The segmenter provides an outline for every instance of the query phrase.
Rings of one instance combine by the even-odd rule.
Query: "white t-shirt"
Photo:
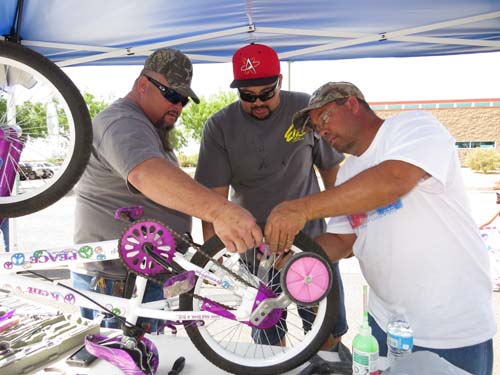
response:
[[[420,181],[415,188],[392,204],[369,212],[330,219],[328,231],[334,233],[355,233],[357,237],[353,250],[360,263],[362,272],[370,287],[369,312],[384,331],[392,310],[402,308],[406,311],[413,329],[415,345],[432,348],[455,348],[477,344],[492,338],[497,330],[493,313],[488,257],[477,227],[472,218],[452,136],[430,113],[416,111],[402,113],[385,120],[369,148],[360,157],[350,156],[338,172],[337,184],[341,184],[364,170],[388,160],[399,160],[418,166],[432,176]]]

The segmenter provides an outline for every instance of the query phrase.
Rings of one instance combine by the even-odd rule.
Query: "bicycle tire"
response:
[[[42,87],[47,92],[45,100],[54,100],[53,105],[58,107],[56,115],[46,118],[47,134],[57,133],[57,141],[54,137],[53,142],[62,142],[56,146],[62,163],[60,169],[49,179],[35,180],[29,180],[30,186],[19,189],[21,193],[0,197],[0,217],[15,217],[29,214],[38,211],[51,205],[68,193],[79,179],[87,165],[90,155],[92,143],[92,128],[90,116],[85,102],[78,89],[68,76],[53,62],[34,51],[12,42],[0,41],[0,68],[9,69],[17,74],[21,72],[28,75],[37,82],[33,86],[43,95]],[[50,119],[54,122],[56,117],[65,120],[68,124],[49,124]],[[40,157],[45,157],[49,150],[44,150]],[[19,87],[25,91],[29,91],[17,83],[16,89]],[[35,149],[34,154],[40,150]],[[22,137],[28,139],[28,135]],[[9,85],[7,79],[5,84]]]
[[[305,332],[302,327],[298,327],[292,322],[302,318],[295,313],[303,307],[293,304],[288,306],[286,319],[288,328],[285,334],[285,347],[272,345],[268,345],[264,342],[259,343],[244,335],[251,329],[245,324],[237,321],[226,319],[219,319],[200,326],[191,322],[185,324],[187,334],[192,342],[202,355],[219,368],[235,374],[256,374],[261,375],[283,373],[299,366],[316,354],[330,334],[339,314],[339,287],[335,277],[332,288],[326,297],[317,306],[315,311],[316,315],[309,331]],[[225,291],[198,278],[195,283],[193,293],[199,296],[209,298],[216,302],[227,305],[231,296]],[[291,251],[298,253],[305,251],[311,252],[327,258],[321,247],[301,231],[296,237]],[[206,242],[201,248],[214,259],[232,259],[231,255],[235,256],[227,251],[221,241],[215,236]],[[182,294],[180,298],[180,309],[184,311],[203,312],[200,308],[201,302],[191,294]],[[217,272],[217,265],[198,252],[193,257],[191,262],[201,267],[208,272]],[[240,257],[245,260],[237,264],[240,269],[237,274],[244,277],[246,272],[257,273],[246,267],[248,260],[253,258],[255,254],[247,254]],[[217,301],[215,292],[220,292],[221,300]],[[238,342],[229,342],[229,340],[237,337]],[[270,278],[275,278],[279,273]]]

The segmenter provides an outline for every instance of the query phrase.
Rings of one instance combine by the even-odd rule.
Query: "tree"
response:
[[[500,151],[495,149],[489,149],[475,148],[466,156],[466,163],[469,168],[474,171],[479,171],[486,174],[496,170],[500,168]]]
[[[183,109],[180,119],[180,125],[174,129],[171,139],[175,149],[187,146],[190,141],[200,143],[204,124],[210,116],[229,104],[237,100],[237,95],[233,92],[220,92],[209,97],[208,100],[201,96],[199,104],[190,103],[187,107]]]
[[[21,127],[23,135],[33,138],[43,138],[48,136],[47,111],[47,104],[38,102],[34,103],[30,101],[26,101],[16,106],[16,122]],[[100,112],[109,105],[106,102],[96,99],[95,96],[89,93],[83,93],[83,97],[87,105],[91,118],[93,118]],[[53,98],[53,104],[57,112],[59,130],[68,131],[68,120],[65,111],[57,100]],[[0,113],[2,113],[2,107],[0,101]]]
[[[213,114],[229,104],[237,100],[237,95],[233,92],[220,92],[211,96],[207,99],[201,96],[199,105],[192,103],[183,109],[178,126],[171,132],[170,139],[174,149],[179,149],[186,146],[191,142],[200,142],[204,125],[209,117]],[[27,101],[16,107],[16,118],[18,125],[20,125],[24,134],[34,138],[47,137],[46,114],[46,106],[41,103],[34,103]],[[87,93],[83,93],[83,97],[87,105],[90,116],[92,119],[109,105],[106,101],[98,100],[93,94]],[[55,102],[58,118],[60,128],[68,129],[68,121],[62,106]],[[6,104],[4,99],[0,99],[0,117],[5,111]]]
[[[46,105],[42,103],[33,103],[30,101],[26,101],[21,104],[16,106],[16,124],[21,127],[23,136],[29,136],[32,138],[42,138],[48,136],[46,108]]]
[[[83,97],[85,102],[87,105],[89,112],[90,116],[92,119],[103,110],[109,106],[109,104],[101,100],[97,100],[93,94],[87,93],[83,93]]]
[[[1,97],[0,98],[0,123],[5,123],[7,114],[6,115],[7,109],[7,102],[5,98]]]

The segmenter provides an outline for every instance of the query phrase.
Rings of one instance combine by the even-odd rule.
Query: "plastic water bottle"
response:
[[[410,324],[406,315],[401,309],[392,314],[387,327],[387,343],[388,351],[387,355],[390,366],[396,361],[408,355],[412,352],[413,344],[413,332],[410,326]]]

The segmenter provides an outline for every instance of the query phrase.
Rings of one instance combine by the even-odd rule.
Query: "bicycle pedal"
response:
[[[171,298],[187,292],[194,288],[195,280],[195,275],[194,271],[188,271],[181,274],[174,276],[170,278],[164,283],[163,288],[163,292],[164,298]]]

